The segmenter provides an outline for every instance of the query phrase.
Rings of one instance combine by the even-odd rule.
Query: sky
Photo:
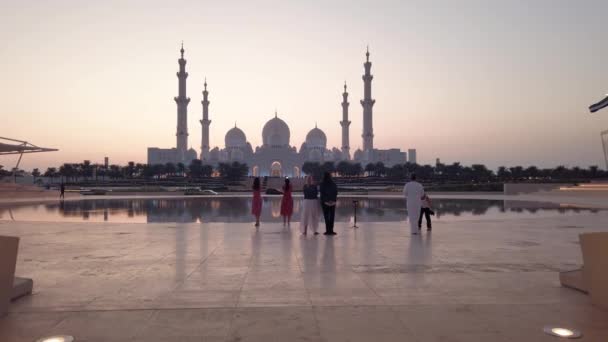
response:
[[[274,110],[291,128],[291,144],[299,148],[307,132],[317,124],[328,136],[328,147],[340,147],[341,94],[345,80],[349,88],[351,152],[361,146],[363,82],[361,78],[368,44],[373,78],[375,148],[417,148],[418,163],[445,162],[482,163],[494,168],[502,165],[573,166],[605,165],[599,132],[608,128],[608,109],[591,115],[587,108],[608,94],[607,2],[554,0],[511,1],[357,1],[128,1],[0,0],[0,136],[25,140],[41,146],[59,148],[59,152],[25,155],[20,166],[26,170],[88,160],[101,163],[106,155],[112,163],[145,162],[148,147],[175,147],[178,54],[182,40],[186,51],[189,105],[188,114],[189,144],[200,152],[203,80],[207,78],[210,102],[211,146],[224,147],[224,134],[237,123],[254,147],[260,145],[262,126],[274,116]],[[0,157],[0,166],[13,167],[17,157]]]

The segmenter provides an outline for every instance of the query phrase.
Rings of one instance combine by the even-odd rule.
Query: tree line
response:
[[[355,162],[341,161],[337,163],[331,162],[305,162],[302,166],[302,172],[319,180],[324,172],[329,172],[339,177],[373,177],[402,180],[414,172],[422,181],[433,182],[484,182],[569,181],[608,178],[608,171],[602,170],[597,166],[591,166],[587,168],[559,166],[552,168],[527,167],[519,166],[510,167],[502,166],[495,171],[482,164],[462,165],[458,162],[450,164],[422,165],[411,163],[398,164],[388,167],[381,162],[363,165]],[[56,180],[70,182],[94,180],[98,181],[128,179],[143,179],[150,180],[183,178],[194,179],[216,177],[237,181],[249,175],[249,168],[247,164],[237,162],[214,165],[206,164],[197,159],[186,165],[182,163],[171,163],[150,165],[141,163],[129,162],[125,165],[108,165],[94,164],[86,160],[81,163],[66,163],[58,167],[50,167],[43,173],[38,169],[34,169],[31,173],[34,178],[42,176],[47,177],[52,181]],[[12,173],[0,168],[0,176],[6,176]]]
[[[230,180],[239,180],[248,175],[249,167],[245,164],[237,162],[229,163],[220,163],[215,166],[208,164],[204,164],[201,160],[195,159],[188,166],[182,163],[148,164],[129,162],[125,165],[118,165],[114,164],[106,166],[101,164],[93,164],[86,160],[81,163],[65,163],[59,167],[49,167],[43,174],[37,169],[32,170],[32,175],[34,178],[42,176],[50,178],[51,182],[57,180],[62,182],[93,181],[120,180],[137,179],[153,180],[183,178],[194,179],[207,178],[215,176]]]

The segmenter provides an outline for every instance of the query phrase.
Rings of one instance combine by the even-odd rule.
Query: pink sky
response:
[[[329,147],[340,146],[341,94],[344,80],[350,91],[351,149],[361,146],[362,79],[365,45],[370,44],[373,80],[375,146],[380,147],[417,148],[420,163],[433,163],[438,156],[443,162],[482,163],[489,165],[583,166],[604,164],[599,132],[608,128],[608,113],[589,114],[587,107],[608,92],[608,49],[604,43],[608,25],[603,17],[608,3],[589,1],[583,7],[572,1],[534,1],[512,1],[500,4],[483,1],[410,3],[399,1],[298,2],[116,1],[91,2],[71,1],[2,1],[0,11],[5,14],[0,25],[0,73],[2,136],[27,140],[40,145],[59,148],[59,152],[25,156],[22,168],[57,166],[62,162],[101,161],[107,155],[112,163],[145,162],[147,146],[170,147],[175,145],[177,72],[180,41],[184,40],[188,70],[189,122],[190,144],[200,152],[202,82],[206,75],[210,93],[211,145],[223,147],[225,133],[236,121],[254,147],[261,143],[261,128],[276,110],[291,127],[291,144],[299,147],[315,122],[327,133]],[[1,157],[0,165],[12,166],[17,158]]]

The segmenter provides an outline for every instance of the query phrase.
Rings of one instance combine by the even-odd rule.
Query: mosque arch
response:
[[[294,178],[298,178],[301,177],[301,171],[299,167],[298,166],[294,166],[293,171],[293,176]]]
[[[280,162],[276,161],[272,163],[270,169],[271,172],[270,173],[271,177],[281,177],[282,175],[282,166]]]
[[[257,177],[259,177],[259,166],[255,165],[254,167],[253,165],[252,172],[252,176]]]

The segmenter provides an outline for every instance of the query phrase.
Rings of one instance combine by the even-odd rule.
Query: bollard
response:
[[[354,214],[354,224],[352,228],[358,228],[357,223],[357,208],[359,201],[357,200],[353,200]]]

